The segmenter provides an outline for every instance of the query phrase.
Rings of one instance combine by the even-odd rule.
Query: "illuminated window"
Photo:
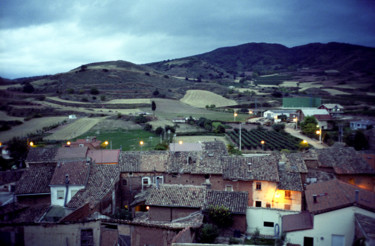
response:
[[[262,207],[262,202],[260,201],[256,201],[255,204],[256,207]]]
[[[65,194],[64,190],[57,190],[57,199],[64,199],[64,192]]]
[[[285,199],[291,199],[291,191],[286,190],[285,193]]]
[[[261,182],[257,182],[256,185],[256,190],[261,190]]]
[[[233,189],[233,186],[231,185],[226,185],[225,187],[225,191],[231,191],[232,193]]]
[[[266,208],[271,208],[271,204],[269,203],[267,203],[266,206]]]
[[[291,205],[287,204],[285,204],[284,207],[285,210],[290,210],[291,209]]]

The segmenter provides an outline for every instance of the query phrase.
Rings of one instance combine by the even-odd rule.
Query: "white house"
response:
[[[318,246],[333,245],[348,246],[352,245],[355,239],[355,215],[358,214],[370,217],[375,219],[375,193],[370,191],[361,189],[357,187],[338,180],[329,181],[308,185],[305,193],[308,213],[283,216],[282,221],[282,231],[286,233],[286,238],[289,243],[303,245],[320,245]]]
[[[91,161],[89,160],[82,160],[78,161],[74,160],[75,161],[59,161],[56,167],[50,183],[51,197],[51,205],[61,206],[65,206],[78,191],[85,188],[87,182],[90,169]]]
[[[270,119],[274,119],[276,123],[281,121],[282,120],[277,117],[283,115],[287,117],[288,118],[292,118],[296,117],[296,110],[289,110],[286,109],[282,110],[268,110],[263,113],[263,118]]]
[[[351,121],[350,124],[350,128],[353,130],[365,130],[369,128],[374,126],[375,124],[375,122],[371,120],[365,120],[361,119],[363,120]]]

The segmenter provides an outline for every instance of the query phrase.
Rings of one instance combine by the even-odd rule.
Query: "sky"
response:
[[[201,54],[219,48],[254,42],[278,43],[290,47],[318,42],[325,43],[333,41],[375,47],[375,0],[163,0],[12,0],[0,0],[0,77],[15,78],[66,72],[86,63],[116,60],[122,60],[141,64]]]

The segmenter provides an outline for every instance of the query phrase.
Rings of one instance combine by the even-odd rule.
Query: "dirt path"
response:
[[[294,129],[287,127],[285,127],[285,131],[290,134],[294,136],[305,140],[311,145],[315,148],[317,149],[328,148],[328,146],[319,142],[319,140],[313,139],[306,136],[300,133],[298,129],[298,131]]]

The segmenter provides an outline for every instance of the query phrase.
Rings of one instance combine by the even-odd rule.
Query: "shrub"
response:
[[[161,127],[157,127],[155,130],[155,134],[159,135],[163,133],[164,131],[165,130]]]
[[[156,150],[167,150],[168,148],[168,144],[164,142],[162,143],[157,144],[154,148]]]
[[[204,224],[202,228],[200,229],[199,234],[199,242],[202,243],[214,243],[215,241],[215,240],[219,234],[218,232],[218,228],[215,225],[211,224]]]
[[[160,94],[158,90],[157,89],[153,92],[153,96],[158,96]]]
[[[34,92],[35,89],[34,88],[30,83],[25,83],[25,85],[23,87],[23,92],[27,93],[31,93]]]
[[[147,131],[151,131],[152,129],[152,125],[148,124],[147,123],[144,127],[144,130]]]
[[[140,115],[136,117],[135,116],[134,122],[138,124],[142,124],[148,122],[148,120],[144,115]]]
[[[126,209],[120,209],[118,207],[113,215],[113,218],[126,220],[130,220],[132,219],[132,215],[130,211]]]
[[[275,131],[280,132],[284,131],[285,127],[285,124],[281,123],[277,124],[272,125],[272,127]]]
[[[94,87],[90,89],[90,93],[93,95],[98,95],[99,94],[99,90],[96,88]]]
[[[230,227],[233,223],[233,217],[231,211],[227,208],[223,206],[211,206],[207,209],[209,220],[216,225],[221,228],[226,228]]]

